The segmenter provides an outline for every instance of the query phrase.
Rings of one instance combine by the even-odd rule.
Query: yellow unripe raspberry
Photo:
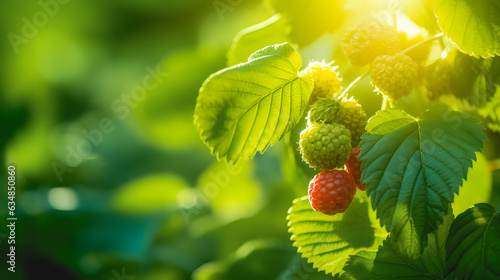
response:
[[[323,97],[333,98],[334,94],[340,90],[341,82],[341,78],[340,80],[339,75],[335,70],[339,67],[330,66],[332,63],[328,64],[320,62],[311,62],[306,69],[301,72],[301,75],[308,75],[313,79],[314,83],[314,88],[309,101],[310,106],[320,98]]]

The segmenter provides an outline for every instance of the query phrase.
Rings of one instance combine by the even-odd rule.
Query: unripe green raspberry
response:
[[[352,99],[344,99],[340,101],[340,102],[342,108],[338,123],[343,125],[351,132],[352,147],[356,147],[359,146],[360,139],[361,135],[366,132],[365,128],[367,123],[366,114],[363,110],[361,105],[355,100],[351,98]]]
[[[307,119],[309,123],[315,122],[330,123],[336,123],[339,119],[342,107],[341,106],[337,99],[323,98],[319,98],[311,107],[308,114]]]
[[[313,62],[309,63],[308,67],[302,71],[301,70],[301,75],[308,75],[313,79],[314,83],[314,88],[309,101],[309,106],[319,99],[317,98],[326,97],[333,98],[334,93],[339,92],[341,84],[341,80],[338,76],[338,73],[335,71],[338,67],[330,65],[334,62],[332,60],[332,63],[328,64],[320,62]]]
[[[366,124],[366,115],[361,106],[355,99],[347,99],[345,98],[341,100],[325,98],[320,98],[317,102],[312,105],[307,117],[308,123],[317,122],[326,123],[328,124],[337,123],[344,125],[351,133],[352,146],[356,148],[359,144],[361,135],[367,131],[365,130]]]
[[[349,158],[351,149],[351,136],[349,130],[340,124],[328,124],[313,122],[308,125],[305,130],[301,131],[299,144],[303,160],[309,164],[312,168],[329,169],[342,168]]]
[[[343,38],[343,44],[346,56],[353,65],[363,66],[373,61],[377,56],[384,55],[394,55],[400,51],[399,42],[397,35],[393,28],[384,21],[378,20],[372,18],[364,21],[348,29]]]
[[[377,57],[371,65],[371,77],[372,83],[380,92],[394,100],[396,100],[410,93],[418,75],[418,64],[405,54],[399,53],[391,57],[387,55]]]
[[[454,78],[454,67],[453,63],[454,59],[448,55],[445,59],[440,59],[426,67],[425,68],[425,72],[423,84],[427,95],[431,100],[437,100],[441,95],[451,93],[452,91],[452,85]]]

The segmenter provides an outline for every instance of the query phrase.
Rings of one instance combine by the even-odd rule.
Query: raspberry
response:
[[[373,61],[377,56],[384,55],[394,55],[400,51],[398,38],[396,33],[392,27],[388,25],[385,21],[373,19],[368,19],[348,29],[343,38],[343,44],[346,57],[350,60],[353,65],[363,66]]]
[[[405,54],[399,53],[393,56],[388,56],[386,55],[377,57],[372,64],[371,69],[371,74],[372,84],[377,87],[378,90],[392,99],[396,100],[410,93],[417,77],[418,71],[418,64]]]
[[[342,107],[337,99],[323,98],[319,98],[312,106],[308,114],[307,118],[309,123],[315,122],[332,123],[336,123],[339,119]]]
[[[361,135],[366,132],[365,128],[366,124],[366,115],[361,106],[355,99],[343,99],[341,100],[325,98],[320,98],[317,102],[312,105],[307,117],[309,123],[316,122],[320,122],[329,124],[338,122],[340,124],[345,126],[351,132],[351,144],[354,148],[359,145]]]
[[[328,64],[317,62],[313,62],[309,63],[308,67],[301,72],[302,75],[308,75],[313,79],[314,83],[314,88],[309,101],[309,105],[310,105],[317,101],[321,97],[326,97],[333,98],[334,93],[340,90],[341,80],[338,76],[338,73],[334,71],[339,67],[335,67],[330,66],[333,62]]]
[[[349,130],[340,124],[327,124],[314,122],[311,123],[301,132],[299,144],[303,160],[308,163],[311,167],[315,168],[328,169],[341,168],[349,158],[351,149],[351,136]]]
[[[454,78],[454,70],[453,59],[448,56],[446,58],[438,60],[425,68],[425,72],[423,84],[427,95],[431,100],[437,100],[441,95],[451,93],[452,91],[452,86]]]
[[[364,191],[366,190],[366,185],[360,183],[361,175],[362,171],[361,170],[361,163],[363,162],[358,160],[358,156],[361,151],[361,148],[354,148],[353,150],[352,148],[351,156],[346,164],[346,168],[348,173],[354,178],[354,181],[356,186],[359,190]]]
[[[352,147],[357,147],[359,144],[361,135],[366,132],[365,128],[367,123],[366,114],[363,110],[361,105],[355,100],[351,98],[352,99],[344,99],[340,101],[342,109],[340,115],[338,123],[344,125],[351,133]]]
[[[338,213],[344,213],[350,204],[356,192],[356,188],[354,185],[354,180],[350,174],[343,170],[324,170],[316,175],[310,182],[308,191],[310,204],[315,211],[319,211],[327,215],[334,215]]]

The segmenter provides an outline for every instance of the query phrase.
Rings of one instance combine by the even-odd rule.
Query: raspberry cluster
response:
[[[309,199],[314,210],[330,215],[344,212],[351,202],[356,191],[356,182],[351,173],[344,170],[351,156],[352,148],[359,145],[361,135],[365,132],[366,120],[366,115],[361,106],[355,99],[337,99],[333,95],[340,90],[340,80],[335,70],[337,69],[323,63],[313,62],[300,74],[309,75],[313,80],[315,84],[309,103],[311,108],[307,116],[307,127],[301,132],[299,143],[302,159],[313,168],[318,168],[323,170],[310,181],[309,188]]]
[[[371,63],[371,70],[372,84],[377,87],[378,91],[394,100],[396,100],[410,93],[417,78],[418,72],[418,63],[415,61],[424,61],[429,54],[430,50],[429,46],[421,46],[408,51],[408,55],[401,53],[400,47],[406,48],[420,40],[418,36],[410,40],[405,33],[397,34],[395,29],[382,20],[368,19],[348,29],[344,36],[343,43],[346,56],[351,63],[355,65],[362,66]]]
[[[366,132],[367,117],[360,104],[356,100],[344,98],[347,92],[334,96],[340,89],[340,81],[336,68],[324,63],[312,62],[301,74],[311,76],[315,84],[309,103],[311,108],[307,116],[307,128],[301,132],[299,142],[302,159],[312,167],[323,169],[309,182],[309,200],[313,209],[329,215],[345,212],[358,189],[365,192],[366,184],[361,182],[361,169],[362,163],[358,158],[361,151],[359,147],[361,135]],[[439,61],[423,69],[431,50],[430,46],[423,44],[414,46],[425,39],[420,35],[409,39],[405,33],[397,34],[394,28],[384,21],[372,19],[368,19],[348,29],[342,41],[346,57],[353,65],[362,66],[370,64],[371,83],[381,93],[393,100],[397,100],[410,93],[421,71],[427,70],[425,74],[420,76],[425,78],[424,84],[431,99],[436,98],[439,94],[450,90],[451,79],[448,74],[452,68],[448,61]],[[441,81],[435,77],[442,77]]]
[[[359,104],[354,99],[340,99],[320,98],[311,108],[307,117],[308,123],[306,129],[301,132],[299,144],[303,160],[308,163],[311,167],[323,169],[320,173],[313,178],[309,185],[309,199],[313,209],[328,215],[332,215],[345,212],[352,200],[359,182],[358,173],[344,170],[340,170],[348,166],[350,161],[352,161],[353,143],[359,144],[359,137],[365,131],[366,115]]]

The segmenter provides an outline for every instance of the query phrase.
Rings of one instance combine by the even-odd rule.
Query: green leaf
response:
[[[485,203],[481,203],[475,205],[459,215],[452,224],[449,233],[448,239],[446,243],[446,277],[450,279],[500,279],[500,216],[493,207]]]
[[[439,279],[443,279],[446,252],[445,245],[449,229],[453,219],[453,215],[450,207],[448,214],[445,218],[445,222],[438,227],[437,231],[429,234],[429,242],[422,255],[418,259],[413,259],[398,249],[390,236],[376,252],[362,251],[350,257],[344,268],[346,273],[342,275],[342,279],[355,279],[359,280],[378,279],[410,279]]]
[[[298,44],[302,47],[310,44],[320,37],[326,32],[333,32],[342,24],[346,15],[343,8],[344,1],[334,0],[311,0],[307,1],[297,0],[267,0],[268,4],[276,11],[274,12],[281,14],[283,18],[288,25],[290,29],[289,33],[293,42]]]
[[[500,87],[496,86],[496,92],[495,94],[491,99],[484,107],[479,109],[478,112],[482,117],[486,119],[488,128],[496,132],[500,132]]]
[[[406,16],[408,16],[413,22],[429,31],[429,33],[434,34],[439,30],[439,26],[437,24],[436,18],[433,11],[433,0],[416,0],[412,1],[402,1],[401,5],[402,9]]]
[[[460,112],[437,110],[426,111],[419,118],[415,118],[398,109],[387,109],[379,112],[368,121],[367,132],[362,136],[360,157],[362,161],[362,182],[366,183],[366,190],[381,222],[391,233],[398,248],[414,258],[418,257],[427,243],[427,234],[435,230],[447,212],[449,206],[467,174],[467,170],[475,159],[475,152],[482,148],[485,137],[481,132],[482,127],[478,124],[478,120]]]
[[[446,35],[465,53],[478,57],[492,57],[500,54],[500,2],[489,0],[478,0],[474,1],[460,0],[436,0],[434,4],[434,9],[435,13],[438,18],[438,24]]]
[[[219,279],[224,280],[230,280],[239,279],[243,280],[266,279],[276,279],[293,259],[294,255],[293,249],[288,243],[283,241],[261,240],[253,240],[245,243],[235,252],[234,257],[229,266],[226,273]]]
[[[117,190],[111,202],[112,208],[117,211],[123,213],[137,215],[149,215],[170,209],[178,209],[177,197],[180,192],[189,189],[187,183],[177,176],[169,174],[156,174],[142,177],[128,183]]]
[[[292,235],[291,238],[294,242],[293,246],[297,247],[303,258],[307,258],[308,262],[312,262],[314,267],[321,271],[334,275],[338,273],[342,273],[342,269],[350,254],[354,254],[363,250],[376,251],[378,247],[386,237],[387,233],[379,224],[375,216],[375,212],[371,210],[370,203],[364,192],[356,194],[351,204],[345,213],[331,216],[325,215],[323,213],[314,211],[311,207],[307,196],[294,200],[293,205],[289,210],[288,221],[289,231]]]
[[[478,107],[484,106],[491,97],[495,94],[496,88],[500,81],[500,57],[495,57],[487,59],[478,59],[456,51],[456,54],[452,53],[455,57],[454,62],[454,77],[452,85],[452,91],[454,95],[467,101],[471,105]]]
[[[232,163],[252,158],[259,149],[263,153],[266,148],[281,139],[285,132],[289,131],[297,124],[306,108],[314,84],[309,77],[299,77],[299,70],[302,64],[300,55],[288,43],[266,47],[252,54],[247,62],[224,69],[211,75],[203,84],[200,90],[194,114],[194,122],[203,141],[218,158],[222,158]]]
[[[245,62],[252,53],[260,49],[269,45],[286,42],[290,40],[287,34],[287,26],[279,13],[262,22],[244,29],[239,32],[234,39],[232,45],[227,54],[228,65],[234,65],[240,63]]]

